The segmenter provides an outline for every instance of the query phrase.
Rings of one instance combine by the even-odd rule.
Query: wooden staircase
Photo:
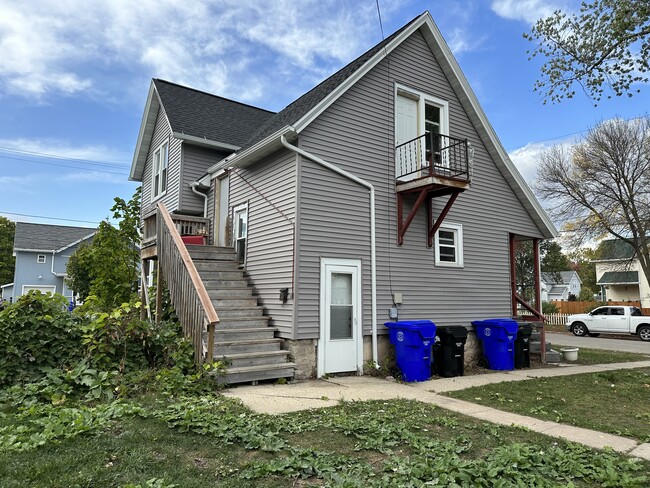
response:
[[[211,301],[219,317],[214,336],[214,360],[225,360],[229,370],[223,382],[230,384],[293,377],[296,365],[288,360],[289,351],[281,349],[282,339],[275,337],[276,328],[269,326],[270,317],[264,315],[253,289],[239,265],[234,249],[227,247],[187,245],[187,249],[198,272]]]

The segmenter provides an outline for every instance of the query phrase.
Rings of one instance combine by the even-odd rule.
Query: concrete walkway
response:
[[[597,349],[645,354],[650,355],[650,342],[646,342],[642,341],[637,337],[630,336],[630,340],[622,339],[617,339],[611,336],[605,335],[601,335],[598,337],[578,337],[572,334],[546,333],[546,340],[551,343],[557,351],[556,344],[559,345]]]
[[[253,386],[242,386],[225,390],[223,395],[239,399],[252,410],[260,413],[279,414],[300,410],[335,406],[341,401],[387,400],[400,398],[416,400],[431,404],[478,419],[502,425],[515,425],[525,427],[536,432],[582,444],[589,447],[600,449],[609,447],[618,452],[650,461],[650,443],[641,444],[632,439],[582,428],[537,419],[507,412],[440,395],[438,393],[505,381],[523,381],[527,379],[642,367],[650,367],[650,360],[642,362],[587,366],[574,366],[536,370],[516,371],[434,380],[418,383],[404,384],[367,376],[355,376],[303,381],[282,385],[269,384]]]

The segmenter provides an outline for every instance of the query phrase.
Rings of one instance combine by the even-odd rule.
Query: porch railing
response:
[[[201,217],[173,214],[169,214],[177,231],[181,235],[194,235],[209,236],[209,219]],[[157,210],[143,218],[142,241],[142,248],[155,245],[157,240],[158,230],[159,213]]]
[[[219,319],[202,281],[190,256],[182,240],[176,224],[163,203],[159,203],[157,213],[157,254],[164,281],[167,283],[171,300],[174,305],[185,335],[191,338],[194,348],[196,364],[200,364],[207,355],[208,361],[213,357],[214,333],[216,324]],[[207,347],[204,343],[204,338],[207,334]]]
[[[396,146],[396,175],[398,180],[408,180],[436,176],[467,181],[471,181],[471,149],[467,139],[460,139],[446,135],[427,133],[423,135]]]

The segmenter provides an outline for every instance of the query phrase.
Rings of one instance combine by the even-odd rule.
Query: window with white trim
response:
[[[438,230],[435,235],[435,266],[463,267],[463,244],[462,225],[445,223]]]
[[[166,192],[167,178],[169,144],[167,141],[162,144],[154,151],[153,158],[152,190],[152,200],[161,196]]]
[[[241,265],[245,265],[246,255],[246,245],[248,225],[247,226],[248,214],[248,203],[237,206],[233,210],[233,233],[234,245],[239,262]]]
[[[46,255],[42,254],[38,254],[37,257],[37,263],[41,264],[46,263]]]

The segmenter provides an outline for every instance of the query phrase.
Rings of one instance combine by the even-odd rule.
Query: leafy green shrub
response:
[[[0,381],[0,385],[22,382],[36,381],[44,377],[48,368],[69,368],[82,358],[82,352],[80,348],[81,335],[80,318],[67,311],[68,301],[61,295],[50,296],[37,291],[32,291],[22,296],[13,304],[0,311]]]
[[[550,314],[559,313],[559,309],[558,308],[554,303],[550,302],[542,302],[542,313],[545,314]]]

